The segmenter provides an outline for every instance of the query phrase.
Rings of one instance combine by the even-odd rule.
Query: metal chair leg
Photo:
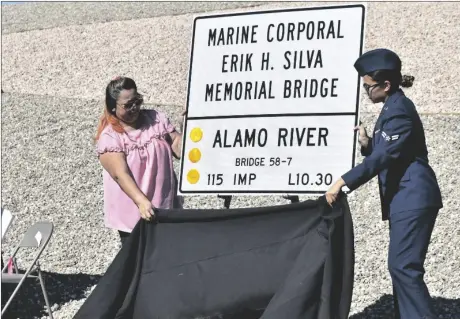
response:
[[[26,272],[23,277],[18,284],[10,297],[1,311],[1,317],[5,314],[7,309],[10,305],[24,282],[24,281],[28,279],[28,276],[32,270],[33,264]],[[41,271],[38,265],[36,264],[39,275],[39,278],[42,289],[47,307],[48,307],[49,314],[51,319],[53,319],[52,313],[47,294],[45,288],[43,279],[41,275]]]
[[[4,315],[7,309],[10,305],[12,301],[18,292],[21,287],[23,283],[27,278],[27,277],[30,272],[30,268],[29,270],[24,276],[18,284],[10,297],[1,312],[2,317]]]
[[[16,258],[14,257],[12,257],[12,261],[15,273],[18,274],[19,274],[19,269],[17,265]]]
[[[50,318],[53,319],[53,317],[51,307],[49,301],[48,296],[44,282],[42,275],[41,269],[39,267],[38,270],[38,275],[40,282],[46,305],[48,309],[49,315]]]

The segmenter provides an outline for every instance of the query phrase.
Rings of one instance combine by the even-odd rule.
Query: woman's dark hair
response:
[[[95,141],[97,141],[105,127],[109,125],[118,133],[123,133],[124,129],[119,120],[116,116],[116,111],[113,110],[116,109],[116,103],[121,91],[125,89],[128,90],[134,89],[137,94],[137,87],[135,82],[133,79],[126,77],[117,77],[110,81],[106,88],[105,106],[104,111],[99,121],[97,132],[95,137]]]
[[[111,115],[116,113],[112,110],[116,108],[116,102],[122,90],[129,90],[134,89],[137,94],[137,87],[135,82],[133,79],[126,77],[116,77],[107,85],[106,90],[106,95],[105,102],[107,110]]]
[[[390,93],[399,89],[399,87],[412,87],[415,77],[407,75],[401,76],[401,72],[393,70],[378,70],[368,74],[372,79],[382,85],[383,85],[385,81],[389,81],[391,85]]]

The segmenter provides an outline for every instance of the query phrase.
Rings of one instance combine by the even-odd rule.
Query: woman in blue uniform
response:
[[[363,162],[346,173],[326,192],[325,196],[330,206],[334,203],[342,188],[347,185],[351,192],[378,175],[378,180],[383,220],[389,220],[390,232],[388,267],[392,279],[396,318],[410,319],[435,318],[430,296],[423,277],[425,271],[423,266],[434,224],[439,210],[443,207],[441,195],[436,176],[429,164],[428,155],[423,126],[413,102],[405,96],[399,86],[410,87],[414,77],[407,77],[403,80],[401,73],[401,59],[393,52],[386,49],[376,49],[363,54],[355,63],[355,68],[364,81],[363,85],[373,103],[384,103],[374,129],[369,137],[364,127],[359,126],[359,140],[362,155],[366,157]]]

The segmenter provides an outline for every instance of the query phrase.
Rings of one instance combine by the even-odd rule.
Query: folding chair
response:
[[[5,209],[2,206],[1,211],[1,216],[2,232],[1,236],[2,242],[8,229],[11,225],[14,219],[14,217],[10,211]],[[2,250],[1,257],[1,265],[2,269],[4,267],[3,258],[3,252]]]
[[[16,288],[2,310],[1,315],[3,316],[23,283],[27,279],[39,279],[46,304],[49,313],[49,317],[53,319],[52,313],[41,270],[39,264],[39,258],[46,247],[52,235],[54,226],[49,222],[38,222],[29,228],[25,234],[21,242],[14,251],[13,255],[10,257],[14,259],[20,248],[36,248],[38,251],[33,261],[33,262],[24,274],[14,273],[12,274],[4,273],[7,267],[5,265],[2,270],[2,276],[1,281],[2,283],[17,284]],[[36,270],[39,276],[30,275],[32,270]],[[15,268],[17,272],[17,267],[15,267]]]
[[[3,241],[3,239],[6,233],[14,218],[11,212],[8,210],[1,208],[1,216],[2,232],[1,237]]]

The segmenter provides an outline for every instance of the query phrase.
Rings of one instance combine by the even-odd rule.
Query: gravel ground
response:
[[[47,275],[51,300],[55,306],[57,318],[70,318],[82,304],[89,290],[103,273],[119,249],[117,235],[103,227],[102,215],[101,169],[94,155],[91,140],[101,104],[97,101],[13,94],[5,93],[3,97],[2,114],[3,137],[2,144],[2,205],[12,210],[17,218],[3,247],[6,257],[11,253],[11,246],[18,241],[20,235],[34,222],[44,219],[52,221],[56,226],[54,236],[42,262]],[[427,282],[433,295],[439,299],[438,307],[442,314],[441,318],[460,318],[460,278],[457,274],[460,263],[460,253],[456,249],[460,235],[458,224],[452,220],[458,218],[459,192],[456,183],[458,172],[457,160],[460,135],[460,117],[449,115],[429,115],[422,118],[426,127],[433,166],[439,177],[446,206],[442,211],[435,229],[427,260]],[[387,225],[380,221],[378,193],[375,181],[364,186],[349,199],[354,218],[356,237],[356,277],[352,313],[357,314],[355,318],[382,318],[382,314],[391,310],[389,304],[391,289],[389,278],[386,269]],[[239,207],[274,205],[284,203],[282,197],[262,197],[242,196],[235,199],[232,206]],[[28,290],[29,294],[38,294],[38,301],[27,300],[27,308],[31,313],[25,315],[18,302],[13,308],[17,313],[17,318],[34,318],[43,308],[38,290]],[[186,199],[186,207],[203,208],[219,207],[222,203],[215,196],[205,197],[190,197]],[[177,126],[180,107],[156,107],[168,113]],[[368,123],[375,121],[375,114],[363,114],[363,122]],[[18,263],[23,266],[29,259],[22,255]]]
[[[81,25],[107,22],[112,21],[135,20],[160,16],[172,16],[186,13],[211,11],[254,6],[264,4],[260,2],[213,2],[215,1],[201,2],[176,1],[174,2],[119,2],[115,4],[112,2],[69,2],[27,3],[20,6],[14,5],[2,5],[3,9],[2,20],[2,32],[5,34],[21,32],[32,30],[41,30],[58,27],[74,25]]]
[[[181,13],[200,10],[195,8],[222,8],[198,3],[196,7],[170,6],[166,14],[180,14],[176,16],[153,17],[169,5],[158,4],[155,14],[141,16],[141,10],[133,9],[132,17],[143,20],[100,22],[122,18],[102,18],[103,6],[90,13],[84,22],[97,24],[68,26],[30,19],[31,28],[55,28],[2,35],[2,99],[2,206],[11,210],[17,217],[2,246],[4,256],[8,256],[21,235],[30,225],[39,220],[51,220],[55,225],[55,233],[42,261],[56,318],[72,318],[118,251],[119,245],[117,235],[103,226],[101,169],[94,154],[92,138],[102,105],[100,99],[107,79],[118,73],[132,75],[149,97],[150,106],[165,111],[177,126],[186,94],[189,40],[193,15]],[[439,318],[460,319],[460,252],[454,249],[460,245],[458,169],[460,130],[459,96],[454,86],[459,56],[453,40],[458,34],[459,3],[380,3],[369,5],[369,25],[366,37],[366,49],[378,46],[391,46],[402,55],[408,69],[416,78],[416,86],[405,91],[419,105],[426,130],[431,162],[438,176],[443,192],[445,207],[440,214],[427,258],[426,280],[440,314]],[[376,180],[357,190],[349,199],[354,218],[356,242],[356,274],[352,312],[352,319],[385,318],[391,311],[391,287],[386,265],[388,234],[387,224],[381,221]],[[39,289],[22,289],[20,297],[12,306],[9,318],[39,318],[47,316]],[[264,197],[242,196],[234,199],[233,207],[262,206],[286,203],[281,197]],[[186,207],[214,208],[223,205],[215,196],[186,198]],[[3,15],[9,17],[7,22],[21,19],[19,13],[32,17],[39,4],[21,9],[16,5],[14,15],[3,7]],[[364,103],[362,119],[371,128],[376,116],[376,108]],[[386,29],[386,37],[377,38],[378,29],[395,21],[405,21],[401,30]],[[65,10],[50,5],[45,11],[48,16],[64,14]],[[115,9],[124,20],[128,15],[118,4]],[[30,258],[20,254],[19,265],[26,265]],[[264,8],[299,5],[290,4],[266,4]],[[134,45],[141,40],[152,45],[139,48]],[[75,15],[86,15],[79,3]],[[127,40],[125,36],[128,28],[135,35]],[[10,25],[10,32],[22,31],[19,27]],[[396,12],[395,5],[412,13]],[[122,49],[115,54],[112,48],[121,44]]]
[[[107,80],[120,73],[131,76],[138,81],[147,98],[151,103],[185,105],[188,78],[189,58],[193,19],[198,14],[183,14],[172,17],[163,16],[133,20],[57,27],[52,29],[9,34],[2,36],[2,87],[5,92],[11,92],[93,99],[101,94]],[[460,2],[440,3],[368,3],[368,20],[365,38],[367,50],[382,46],[396,50],[404,62],[403,72],[415,76],[414,99],[422,112],[460,112],[460,96],[456,87],[456,71],[460,62],[458,39],[460,32]],[[272,3],[256,8],[261,10],[285,7],[305,6],[305,3]],[[9,6],[3,10],[8,17],[8,10],[19,10],[19,6]],[[370,104],[364,103],[362,111],[370,111]],[[384,35],[379,33],[383,26],[392,26],[385,29]],[[23,14],[30,16],[33,6]],[[247,7],[230,11],[248,11]],[[29,74],[40,74],[39,79]],[[320,5],[310,2],[307,6]],[[400,28],[393,27],[399,21]],[[140,13],[134,9],[133,16]],[[75,83],[85,83],[83,87]],[[90,19],[83,15],[82,20]]]

